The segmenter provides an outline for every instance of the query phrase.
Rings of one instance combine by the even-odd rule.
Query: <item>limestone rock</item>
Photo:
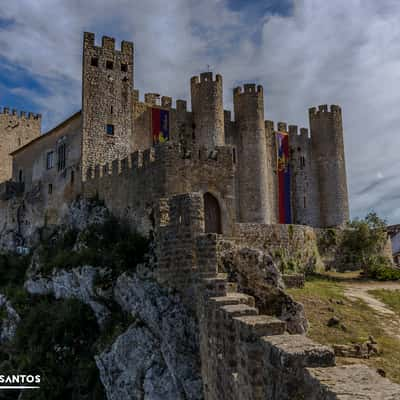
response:
[[[106,274],[108,270],[96,268],[89,266],[82,266],[84,267],[75,268],[70,271],[62,270],[58,271],[54,270],[51,275],[47,277],[30,273],[25,283],[25,288],[29,293],[39,295],[52,295],[57,299],[61,299],[74,298],[78,299],[91,307],[96,316],[99,325],[102,326],[108,317],[110,313],[108,309],[103,303],[98,301],[98,293],[94,284],[97,277]]]
[[[184,306],[179,296],[175,294],[169,294],[161,289],[155,282],[142,280],[134,275],[123,274],[118,278],[114,288],[114,298],[124,310],[142,321],[157,341],[159,351],[177,388],[177,393],[181,393],[181,397],[174,397],[178,399],[202,399],[202,384],[200,370],[198,327],[194,316]]]
[[[0,324],[0,344],[8,341],[12,339],[15,334],[17,326],[20,320],[20,318],[18,314],[10,302],[4,295],[0,294],[0,311],[1,315]]]

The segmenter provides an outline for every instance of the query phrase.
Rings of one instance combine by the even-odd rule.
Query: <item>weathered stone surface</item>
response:
[[[96,278],[102,276],[107,273],[107,269],[100,269],[89,266],[84,266],[79,268],[75,268],[70,271],[61,270],[59,271],[54,270],[50,276],[37,275],[34,273],[29,274],[24,286],[29,293],[39,295],[52,295],[57,299],[75,298],[90,306],[95,314],[99,325],[102,326],[110,314],[110,312],[103,302],[98,301],[99,293],[94,284]],[[104,292],[100,293],[104,296]]]
[[[18,314],[11,304],[4,295],[0,294],[0,313],[2,317],[0,320],[0,344],[4,343],[12,339],[15,334],[17,326],[20,320],[20,318]]]
[[[114,297],[123,309],[142,321],[157,341],[159,350],[172,377],[174,383],[182,395],[179,399],[202,399],[202,384],[200,370],[198,327],[194,316],[186,310],[178,294],[168,294],[155,283],[150,281],[143,281],[134,276],[123,274],[118,278],[114,290]]]
[[[306,400],[396,400],[400,399],[400,385],[394,384],[389,380],[380,376],[378,373],[364,365],[352,365],[327,368],[310,368],[306,370],[306,382],[308,396]]]
[[[154,335],[148,327],[131,325],[128,330],[118,337],[109,350],[103,352],[95,358],[106,393],[108,400],[126,400],[135,399],[158,400],[173,400],[196,399],[201,397],[187,396],[184,391],[171,373],[168,365],[161,352],[159,338]]]

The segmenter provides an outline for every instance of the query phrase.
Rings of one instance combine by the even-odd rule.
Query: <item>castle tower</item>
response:
[[[93,168],[97,164],[104,164],[116,159],[121,159],[127,157],[130,151],[130,144],[132,133],[132,125],[133,55],[133,43],[122,41],[121,50],[115,50],[115,39],[103,36],[101,47],[95,46],[95,37],[93,33],[84,32],[83,49],[83,77],[82,100],[82,118],[83,122],[82,135],[82,177],[85,181],[87,168]]]
[[[332,105],[329,110],[327,105],[322,105],[317,108],[310,108],[309,113],[311,137],[312,154],[319,192],[320,216],[320,226],[325,227],[341,225],[349,219],[348,193],[347,188],[344,148],[342,117],[341,108],[336,105]]]
[[[200,73],[200,78],[197,76],[191,78],[191,98],[193,118],[194,128],[194,138],[196,143],[207,148],[211,148],[224,145],[224,121],[223,98],[223,91],[222,76],[217,74],[214,81],[212,72]]]
[[[238,170],[239,192],[239,216],[240,222],[264,223],[271,223],[271,213],[268,196],[267,151],[265,130],[264,123],[264,111],[263,88],[254,84],[245,84],[243,92],[240,87],[234,89],[234,106],[235,118],[238,134]]]
[[[0,110],[0,137],[1,141],[0,148],[0,183],[12,178],[12,158],[9,154],[33,140],[41,135],[41,115],[39,114],[27,113],[23,111],[19,112],[15,109],[11,110],[6,107]]]
[[[289,125],[289,132],[290,161],[291,181],[291,199],[292,205],[293,223],[302,225],[319,226],[319,217],[320,213],[319,209],[318,188],[315,177],[314,169],[312,167],[311,142],[307,128],[301,128],[299,133],[297,126]]]

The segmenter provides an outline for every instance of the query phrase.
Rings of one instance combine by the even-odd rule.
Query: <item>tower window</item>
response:
[[[106,127],[106,131],[107,135],[114,135],[114,125],[110,124],[107,124]]]
[[[72,169],[70,177],[70,180],[71,186],[74,182],[74,172]]]
[[[21,168],[19,171],[19,182],[22,183],[23,181],[23,172]]]
[[[94,57],[92,57],[91,60],[91,66],[98,67],[98,58]]]
[[[18,147],[22,146],[21,145],[21,138],[18,138]]]
[[[58,171],[60,171],[64,169],[66,165],[66,147],[65,142],[58,147],[58,164],[57,162]]]
[[[54,166],[54,153],[55,152],[51,151],[47,153],[46,160],[46,168],[48,169],[52,169]]]
[[[306,207],[306,197],[304,196],[303,201],[303,205],[305,209]]]
[[[113,62],[111,61],[106,61],[106,69],[108,69],[112,70],[113,68]]]
[[[113,114],[113,106],[110,106],[110,114]]]
[[[49,184],[48,187],[48,194],[52,194],[53,189],[53,185],[51,184]]]
[[[121,66],[121,71],[123,72],[127,72],[128,70],[128,65],[126,63],[122,63]]]
[[[305,166],[305,158],[304,156],[300,156],[300,167],[302,170]]]
[[[233,163],[236,163],[236,150],[234,147],[232,150],[232,159]]]

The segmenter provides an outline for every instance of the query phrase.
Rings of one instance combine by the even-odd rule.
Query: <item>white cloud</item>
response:
[[[266,109],[266,118],[307,125],[307,107],[325,103],[338,103],[343,109],[348,176],[353,216],[360,215],[373,208],[393,222],[399,222],[400,179],[397,172],[400,165],[397,149],[400,145],[398,104],[400,99],[400,24],[400,2],[391,0],[337,0],[330,2],[319,0],[295,0],[293,11],[289,16],[265,15],[251,23],[229,9],[225,0],[169,0],[115,0],[111,2],[104,0],[71,1],[55,0],[21,0],[2,4],[2,17],[15,22],[0,29],[0,56],[17,66],[24,66],[29,73],[47,87],[48,93],[34,97],[51,122],[76,110],[80,104],[81,51],[82,31],[87,30],[135,41],[135,84],[142,91],[155,91],[178,98],[189,96],[189,77],[207,68],[207,63],[223,75],[227,107],[231,104],[233,86],[244,81],[256,81],[264,85]],[[26,95],[34,96],[29,90]]]

